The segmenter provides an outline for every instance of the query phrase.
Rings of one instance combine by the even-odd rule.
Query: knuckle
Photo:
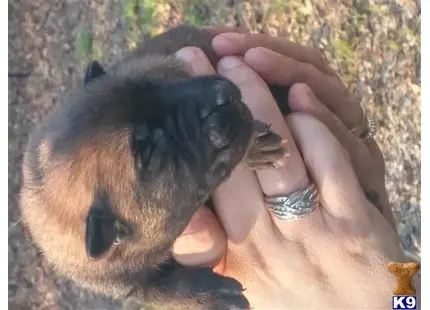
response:
[[[323,136],[327,137],[326,142],[326,148],[327,152],[331,152],[333,156],[332,158],[335,162],[339,160],[346,160],[350,162],[351,158],[349,153],[340,143],[325,124],[312,115],[301,113],[293,113],[287,117],[287,123],[291,128],[293,132],[309,135],[309,133],[313,133],[312,135],[315,140],[319,139]],[[307,154],[303,154],[305,158]]]

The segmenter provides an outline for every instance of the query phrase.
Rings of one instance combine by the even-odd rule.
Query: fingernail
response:
[[[217,54],[225,56],[228,55],[232,55],[241,54],[240,49],[244,44],[245,34],[235,33],[223,33],[215,36],[211,43],[212,47]]]
[[[240,40],[244,38],[244,34],[242,33],[223,33],[214,37],[213,42],[214,45],[222,46],[229,45]]]
[[[229,56],[221,59],[218,63],[218,69],[222,74],[233,69],[238,67],[244,63],[237,57]]]
[[[311,88],[305,83],[297,83],[292,86],[294,86],[300,90],[298,90],[303,96],[313,97],[313,92]]]
[[[227,47],[231,44],[231,40],[225,37],[225,34],[220,34],[222,35],[215,36],[213,40],[212,41],[212,45],[216,48],[223,48]]]
[[[176,52],[175,55],[177,57],[187,62],[190,62],[199,57],[198,53],[196,49],[197,48],[189,47],[184,47]]]
[[[311,89],[307,84],[303,83],[296,83],[291,86],[289,94],[289,103],[290,107],[293,112],[314,111],[315,105],[318,104],[318,100]]]
[[[200,248],[202,250],[207,250],[213,247],[214,241],[209,231],[207,230],[203,230],[201,231],[197,231],[192,234],[185,235],[183,234],[178,237],[175,242],[173,248],[175,253],[179,255],[185,253],[190,250],[190,247]]]
[[[260,60],[264,60],[268,58],[276,56],[277,57],[282,56],[282,55],[269,49],[262,47],[253,47],[246,51],[245,56],[246,59],[256,60],[255,59],[262,61]]]
[[[203,217],[201,212],[200,214],[199,212],[194,215],[192,219],[188,225],[182,233],[181,236],[192,235],[200,232],[205,230],[207,223]]]

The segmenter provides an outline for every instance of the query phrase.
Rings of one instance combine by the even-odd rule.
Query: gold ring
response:
[[[360,105],[362,112],[363,115],[361,123],[357,126],[350,130],[351,133],[357,136],[362,140],[366,142],[371,139],[376,135],[376,131],[377,127],[376,122],[374,118],[367,115],[362,105]]]

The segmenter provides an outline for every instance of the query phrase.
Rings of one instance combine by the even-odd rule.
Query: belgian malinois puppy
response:
[[[202,49],[214,65],[219,60],[210,47],[213,35],[210,31],[187,26],[179,26],[146,41],[127,57],[107,70],[94,60],[88,66],[82,87],[75,90],[31,132],[24,156],[21,202],[23,223],[28,227],[34,241],[57,272],[71,279],[89,290],[115,298],[137,297],[142,303],[176,309],[247,309],[250,305],[242,293],[244,288],[236,280],[218,275],[209,268],[193,268],[182,266],[172,258],[171,249],[175,240],[183,231],[198,208],[208,201],[218,185],[225,181],[236,167],[244,165],[254,169],[272,167],[285,153],[280,137],[271,131],[269,125],[254,119],[250,111],[241,99],[241,92],[231,81],[216,75],[193,77],[188,66],[172,55],[184,46],[196,46]],[[288,109],[286,99],[288,90],[271,86],[284,114]]]

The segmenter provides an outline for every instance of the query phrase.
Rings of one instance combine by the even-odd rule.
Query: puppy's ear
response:
[[[115,216],[112,213],[106,193],[102,195],[96,195],[88,213],[86,222],[85,243],[87,256],[91,259],[98,259],[110,249],[116,240],[118,234]]]
[[[93,80],[98,78],[106,74],[106,72],[98,61],[91,61],[88,65],[85,73],[84,82],[84,86],[86,85]]]

